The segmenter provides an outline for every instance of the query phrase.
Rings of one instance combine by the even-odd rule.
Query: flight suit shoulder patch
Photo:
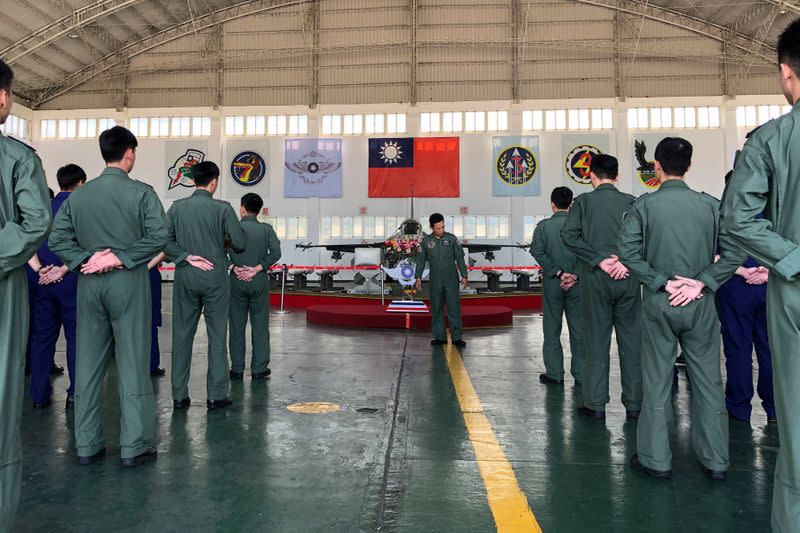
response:
[[[134,180],[134,181],[137,185],[138,186],[143,186],[143,188],[154,190],[154,187],[151,185],[147,183],[140,180]]]

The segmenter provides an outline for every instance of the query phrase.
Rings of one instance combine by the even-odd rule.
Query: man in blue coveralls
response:
[[[75,368],[77,281],[77,274],[70,271],[49,248],[46,240],[28,264],[35,274],[38,286],[34,292],[34,299],[31,303],[33,325],[31,344],[31,382],[30,391],[34,408],[47,408],[51,403],[52,387],[50,382],[56,346],[60,331],[63,325],[67,346],[67,365],[70,378],[70,384],[67,390],[66,409],[75,405],[73,397]],[[52,214],[54,218],[63,203],[71,193],[86,182],[86,174],[82,168],[74,164],[70,164],[58,169],[57,178],[61,192],[52,199],[51,206]]]
[[[768,270],[757,263],[752,257],[748,257],[745,263],[737,269],[735,275],[721,286],[718,292],[718,310],[720,318],[727,377],[726,390],[726,406],[731,418],[742,421],[749,421],[752,407],[751,402],[754,394],[753,383],[752,357],[754,346],[758,365],[757,391],[770,424],[777,422],[773,393],[771,353],[768,340],[766,307]],[[725,178],[726,187],[732,175],[732,170]]]

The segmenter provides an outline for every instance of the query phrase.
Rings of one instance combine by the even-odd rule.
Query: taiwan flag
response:
[[[459,197],[459,137],[427,137],[425,138],[381,138],[369,139],[369,197]]]

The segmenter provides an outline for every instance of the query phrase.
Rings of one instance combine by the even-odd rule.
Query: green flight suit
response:
[[[132,179],[121,169],[106,168],[100,175],[72,193],[58,211],[48,245],[71,270],[79,272],[82,264],[96,252],[110,248],[123,263],[123,267],[104,274],[79,275],[77,289],[77,347],[74,426],[78,456],[91,456],[104,447],[100,402],[102,385],[112,356],[118,368],[121,415],[120,444],[122,458],[133,458],[151,446],[155,437],[155,403],[149,371],[151,300],[147,262],[164,248],[167,236],[163,208],[153,188]]]
[[[543,334],[543,356],[547,377],[562,381],[564,377],[563,350],[561,344],[562,318],[566,311],[572,357],[571,362],[571,375],[580,382],[583,363],[583,339],[579,287],[575,286],[566,291],[561,288],[558,273],[569,273],[577,275],[578,259],[565,245],[561,236],[561,230],[566,220],[567,211],[554,212],[552,217],[538,223],[534,232],[530,252],[541,268],[542,282]]]
[[[270,363],[269,302],[270,293],[269,268],[281,258],[280,241],[271,225],[259,222],[255,215],[247,215],[241,219],[241,226],[246,236],[247,246],[243,252],[230,251],[229,256],[233,265],[253,267],[260,265],[264,269],[247,282],[239,281],[232,270],[230,274],[231,292],[229,318],[229,345],[232,371],[239,373],[244,372],[246,346],[245,335],[246,326],[249,314],[251,326],[252,350],[251,373],[261,373],[266,371]]]
[[[172,384],[174,401],[189,398],[188,387],[192,356],[193,343],[201,311],[204,315],[208,338],[207,400],[217,401],[227,398],[229,391],[229,372],[226,341],[230,296],[225,239],[229,236],[232,249],[244,250],[246,239],[235,212],[228,202],[214,199],[208,191],[198,188],[191,196],[174,202],[167,213],[168,239],[166,251],[168,258],[176,263],[173,293],[173,323]],[[185,259],[190,255],[200,255],[214,264],[212,271],[204,271],[191,266]]]
[[[609,399],[609,363],[612,326],[616,333],[620,361],[622,392],[622,402],[628,411],[640,411],[642,395],[640,311],[641,303],[639,280],[632,274],[628,279],[614,280],[599,268],[599,263],[612,255],[618,255],[617,243],[624,215],[635,199],[632,195],[620,192],[612,184],[602,184],[596,189],[577,197],[569,211],[562,232],[564,243],[580,260],[580,293],[584,329],[584,362],[582,374],[582,393],[584,405],[595,411],[604,411]]]
[[[28,334],[28,297],[26,277],[21,267],[36,251],[47,234],[51,223],[50,202],[41,161],[33,149],[0,133],[0,532],[11,531],[20,495],[22,452],[20,432],[21,413],[25,384],[24,372],[26,341]]]
[[[447,314],[447,319],[453,341],[461,341],[463,335],[460,304],[460,277],[467,277],[468,271],[465,262],[463,249],[458,240],[453,234],[445,232],[440,239],[431,234],[423,238],[417,259],[415,277],[421,278],[426,262],[430,265],[429,282],[430,310],[432,317],[432,331],[434,339],[442,341],[447,341],[445,325],[445,307]]]
[[[749,136],[739,156],[721,208],[723,234],[762,265],[770,269],[767,297],[768,330],[772,355],[774,389],[780,441],[773,491],[772,528],[777,533],[800,532],[800,276],[800,138],[800,103],[796,103],[789,113],[762,126]],[[763,211],[764,219],[755,218]]]
[[[643,403],[637,430],[637,448],[639,460],[644,466],[661,471],[671,470],[669,435],[671,425],[673,369],[679,342],[685,355],[692,384],[692,437],[694,450],[701,463],[711,470],[727,471],[729,463],[728,419],[721,376],[719,322],[712,293],[735,272],[745,259],[743,254],[724,248],[720,260],[715,262],[718,236],[719,202],[711,196],[694,191],[682,180],[671,180],[663,182],[658,191],[640,197],[626,215],[619,243],[620,261],[638,275],[643,285],[642,308],[642,347]],[[705,283],[704,297],[683,307],[670,306],[667,292],[660,289],[676,275],[696,279]]]

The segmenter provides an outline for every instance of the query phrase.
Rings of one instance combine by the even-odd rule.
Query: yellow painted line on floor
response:
[[[513,469],[497,439],[490,423],[483,411],[481,403],[458,351],[449,341],[444,350],[445,355],[471,442],[475,451],[476,461],[486,489],[489,504],[499,533],[530,531],[540,533],[542,531],[531,510],[526,497],[519,487]]]

